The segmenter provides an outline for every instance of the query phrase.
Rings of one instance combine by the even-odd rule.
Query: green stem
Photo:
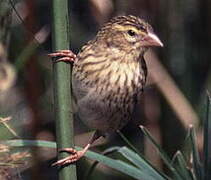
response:
[[[211,177],[211,140],[210,142],[211,134],[211,103],[211,97],[209,92],[207,90],[207,107],[206,118],[204,124],[204,154],[203,152],[204,158],[204,180],[209,180]]]
[[[54,77],[54,98],[55,102],[54,103],[56,123],[57,147],[59,149],[66,147],[74,147],[73,140],[74,135],[73,130],[73,118],[71,112],[71,71],[72,67],[68,64],[63,62],[58,62],[53,65]],[[70,40],[69,29],[68,0],[53,0],[53,19],[52,23],[53,37],[53,46],[54,51],[58,50],[69,49],[69,38]],[[76,180],[76,168],[74,164],[72,164],[60,169],[59,174],[59,180]],[[59,155],[59,159],[66,157],[67,156],[66,152]]]

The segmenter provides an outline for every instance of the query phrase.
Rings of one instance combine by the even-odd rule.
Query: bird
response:
[[[126,15],[124,16],[118,16],[111,18],[111,20],[104,24],[93,39],[87,42],[76,55],[70,50],[60,50],[48,55],[51,57],[57,57],[56,62],[62,61],[69,62],[73,62],[72,77],[72,92],[77,105],[76,115],[91,129],[95,130],[94,134],[87,145],[82,150],[78,151],[72,148],[65,148],[60,150],[70,153],[70,155],[52,164],[54,165],[63,166],[78,161],[85,154],[90,147],[98,138],[103,137],[124,127],[131,119],[140,96],[146,83],[147,75],[147,66],[144,57],[144,55],[148,48],[154,46],[164,47],[158,36],[154,32],[152,26],[145,21],[145,20],[133,15]]]

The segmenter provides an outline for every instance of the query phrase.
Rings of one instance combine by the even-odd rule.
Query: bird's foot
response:
[[[58,162],[53,163],[52,166],[57,166],[55,165],[62,166],[66,165],[72,163],[73,163],[77,161],[85,154],[86,150],[87,149],[84,149],[80,151],[78,151],[72,148],[65,148],[58,151],[61,152],[66,152],[72,154],[67,157],[57,161]]]
[[[56,53],[51,53],[47,55],[50,57],[60,57],[56,60],[54,61],[57,62],[61,61],[68,62],[74,62],[76,59],[76,55],[70,50],[60,50],[58,51],[54,52]]]

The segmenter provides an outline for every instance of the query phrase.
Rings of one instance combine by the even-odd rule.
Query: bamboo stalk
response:
[[[58,149],[66,147],[73,147],[73,140],[74,136],[73,129],[73,118],[71,112],[71,71],[72,67],[68,64],[63,62],[58,62],[53,65],[54,85],[54,98],[55,102],[54,103],[56,123],[57,147]],[[69,49],[69,29],[68,0],[53,0],[53,19],[52,23],[53,37],[53,47],[54,51],[58,50]],[[59,180],[76,180],[76,168],[74,164],[64,167],[59,170]],[[59,154],[59,158],[64,158],[67,154]]]

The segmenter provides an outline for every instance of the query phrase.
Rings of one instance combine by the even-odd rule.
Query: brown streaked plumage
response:
[[[76,151],[71,148],[64,149],[64,150],[73,154],[64,159],[58,161],[53,165],[62,165],[76,161],[83,156],[92,143],[101,136],[103,136],[111,132],[121,129],[127,122],[131,120],[132,116],[137,100],[137,98],[142,91],[146,82],[147,72],[147,67],[143,55],[149,46],[163,46],[161,42],[153,32],[152,27],[142,19],[131,15],[129,16],[119,16],[112,19],[106,24],[101,29],[93,40],[89,41],[81,50],[76,57],[71,51],[65,50],[50,54],[51,57],[64,56],[56,61],[73,61],[75,58],[72,74],[72,80],[73,94],[78,105],[77,114],[83,122],[85,122],[87,126],[96,131],[93,137],[86,147],[81,151]]]

